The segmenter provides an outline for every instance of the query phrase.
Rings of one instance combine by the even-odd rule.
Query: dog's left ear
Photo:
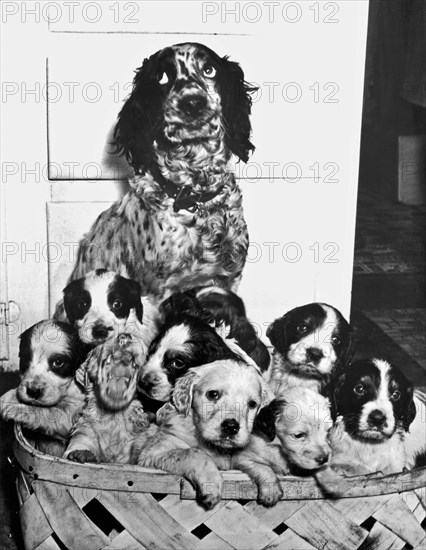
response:
[[[128,286],[130,294],[131,301],[134,305],[135,312],[138,320],[142,324],[143,314],[143,309],[141,297],[142,291],[140,284],[136,281],[128,278]]]
[[[240,160],[247,162],[250,154],[254,149],[254,145],[250,142],[251,126],[249,116],[250,117],[252,101],[251,94],[257,91],[258,87],[251,85],[244,80],[244,74],[238,63],[229,61],[227,57],[222,58],[220,77],[220,87],[222,111],[225,129],[225,140],[228,147]]]
[[[277,319],[267,328],[266,335],[269,339],[274,348],[278,350],[280,353],[284,353],[287,341],[286,332],[286,328],[289,320],[287,314]]]
[[[255,418],[253,428],[253,433],[258,435],[265,436],[269,441],[273,441],[276,435],[276,430],[275,423],[280,411],[282,410],[283,402],[282,400],[274,399],[266,406],[261,409],[258,414]]]
[[[416,416],[417,412],[413,397],[413,388],[414,387],[410,386],[407,391],[406,401],[404,404],[403,410],[401,415],[401,419],[403,427],[406,432],[409,432],[409,427],[414,420]]]
[[[175,407],[178,412],[187,416],[189,413],[192,405],[193,393],[194,384],[198,378],[198,374],[190,369],[186,375],[176,381],[172,396],[172,401]]]

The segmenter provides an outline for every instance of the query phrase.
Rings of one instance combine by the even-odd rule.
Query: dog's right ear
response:
[[[276,420],[279,414],[282,409],[283,404],[282,400],[275,399],[260,410],[254,421],[253,432],[258,435],[262,435],[266,437],[269,441],[273,441],[276,435]]]
[[[286,330],[289,320],[288,316],[287,314],[275,320],[268,328],[266,332],[266,335],[269,339],[271,343],[279,352],[284,353],[287,343]]]
[[[342,373],[330,386],[327,394],[329,398],[330,402],[330,412],[333,422],[335,422],[337,418],[342,389],[344,385],[346,378],[346,374]]]
[[[192,405],[193,393],[194,385],[198,378],[198,374],[194,371],[190,369],[186,375],[176,381],[172,396],[172,401],[175,407],[178,412],[187,416],[189,413]]]

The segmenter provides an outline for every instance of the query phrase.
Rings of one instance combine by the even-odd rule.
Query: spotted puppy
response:
[[[27,428],[64,441],[68,438],[72,427],[82,411],[84,400],[83,388],[74,379],[74,375],[84,360],[86,351],[79,340],[76,330],[69,325],[57,321],[45,320],[37,323],[21,334],[19,352],[21,381],[17,389],[11,390],[0,398],[0,414],[3,419],[15,421]]]
[[[136,72],[131,93],[119,114],[114,134],[116,150],[125,155],[135,172],[128,193],[99,216],[80,244],[77,261],[69,281],[79,279],[89,271],[101,267],[116,271],[139,282],[143,293],[160,301],[172,293],[198,285],[217,284],[225,288],[234,288],[238,285],[246,259],[249,242],[247,229],[243,214],[241,191],[228,164],[233,155],[245,162],[254,148],[250,140],[251,93],[258,89],[247,84],[240,66],[199,43],[181,43],[164,48],[147,58]]]
[[[255,329],[247,317],[243,301],[236,293],[216,286],[195,288],[174,294],[160,305],[160,309],[167,318],[174,317],[178,318],[180,314],[185,313],[200,318],[218,329],[225,338],[232,338],[256,363],[262,371],[267,371],[270,361],[268,349],[258,337]]]
[[[416,409],[413,399],[413,388],[402,372],[383,360],[374,358],[360,360],[347,367],[337,380],[334,391],[334,405],[338,416],[331,434],[331,442],[333,454],[331,465],[333,469],[346,475],[364,474],[379,471],[385,474],[402,471],[409,463],[405,444],[405,440],[416,415]]]
[[[135,281],[123,277],[114,272],[103,269],[98,269],[88,273],[83,277],[70,283],[64,290],[64,307],[69,323],[76,327],[81,341],[91,346],[95,346],[103,343],[109,338],[116,337],[118,333],[126,323],[131,309],[135,310],[136,318],[141,323],[143,315],[145,324],[151,323],[154,331],[156,326],[153,317],[155,308],[146,299],[142,300],[140,285]]]
[[[218,468],[229,469],[234,467],[234,457],[249,444],[255,416],[262,406],[267,404],[269,397],[267,389],[258,370],[239,361],[231,360],[221,360],[191,370],[182,378],[178,380],[174,389],[172,403],[165,406],[157,416],[160,424],[150,437],[139,442],[140,453],[138,463],[143,466],[159,468],[185,477],[193,483],[196,489],[199,501],[207,508],[213,507],[221,499],[222,479]],[[267,506],[270,502],[270,496],[260,490],[259,500]],[[256,481],[260,483],[260,478],[253,475]]]
[[[294,309],[274,321],[267,329],[267,335],[274,347],[270,377],[270,383],[276,395],[288,387],[303,385],[320,392],[324,392],[331,379],[335,374],[349,359],[351,352],[351,331],[348,323],[337,309],[324,303],[311,303]]]
[[[131,459],[131,451],[134,441],[140,432],[149,426],[149,418],[140,402],[135,397],[138,371],[145,359],[147,350],[144,328],[138,321],[132,309],[127,324],[115,340],[110,339],[93,349],[77,375],[86,377],[85,385],[87,392],[84,413],[73,428],[72,436],[64,456],[70,460],[82,462],[130,463]],[[132,333],[125,331],[131,327]]]

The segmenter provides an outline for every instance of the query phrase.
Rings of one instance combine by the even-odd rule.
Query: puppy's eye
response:
[[[304,441],[302,440],[306,439],[306,434],[302,432],[299,433],[292,434],[292,436],[296,439],[300,441]]]
[[[88,304],[87,305],[87,301],[83,300],[82,300],[77,303],[77,307],[79,311],[82,311],[86,309]]]
[[[332,336],[331,340],[333,345],[337,346],[340,345],[341,341],[341,339],[337,336]]]
[[[164,72],[160,72],[157,76],[157,79],[160,85],[164,85],[168,83],[169,79],[166,72],[162,71]]]
[[[209,64],[205,64],[203,68],[203,74],[206,78],[210,78],[211,79],[215,77],[217,72],[216,73],[216,69],[211,65]]]
[[[216,390],[210,390],[208,391],[207,391],[205,395],[206,395],[207,399],[211,401],[216,401],[218,400],[220,396],[220,392]]]
[[[122,305],[123,305],[121,300],[117,299],[113,302],[112,306],[114,310],[118,310],[121,309]]]
[[[397,401],[399,400],[401,396],[401,392],[397,390],[395,390],[390,397],[390,400],[393,401]]]
[[[65,362],[64,360],[57,358],[59,359],[54,359],[52,362],[52,366],[56,368],[60,368],[64,366]]]
[[[354,393],[359,396],[363,396],[365,393],[365,389],[363,385],[361,384],[357,384],[353,389]]]
[[[173,360],[168,363],[168,367],[174,369],[181,369],[185,367],[186,365],[184,361],[178,358]]]
[[[258,405],[256,401],[254,400],[250,400],[248,403],[248,407],[251,409],[253,409],[257,408],[257,404]]]
[[[306,333],[308,329],[308,326],[305,324],[301,324],[297,326],[297,330],[299,333],[300,334]]]

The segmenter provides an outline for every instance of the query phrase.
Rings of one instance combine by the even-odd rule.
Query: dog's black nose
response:
[[[308,348],[306,351],[309,360],[316,361],[321,360],[319,359],[323,358],[323,352],[318,348]]]
[[[206,99],[203,95],[195,94],[189,94],[180,99],[179,104],[179,109],[190,115],[196,115],[205,108],[207,104]]]
[[[151,390],[154,386],[159,384],[161,382],[161,378],[158,376],[154,374],[147,374],[140,379],[140,386],[143,390],[147,391]]]
[[[229,435],[229,436],[237,434],[240,428],[240,426],[237,420],[235,419],[227,419],[222,422],[222,423],[221,427],[222,431],[225,435]]]
[[[108,335],[108,328],[103,325],[95,325],[92,330],[92,334],[94,338],[99,339],[106,339]]]
[[[40,398],[42,394],[42,390],[41,388],[33,387],[29,387],[27,386],[26,390],[28,397],[33,398],[31,399],[36,399]]]
[[[316,462],[320,465],[322,465],[324,464],[328,461],[329,457],[328,453],[324,453],[320,455],[316,458]]]
[[[386,422],[386,416],[379,410],[374,410],[369,414],[368,418],[368,422],[372,425],[378,427],[379,427],[383,426]]]

